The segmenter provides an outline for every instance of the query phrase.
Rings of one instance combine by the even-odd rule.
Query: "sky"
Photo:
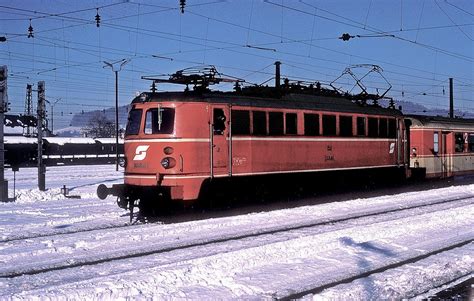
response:
[[[104,62],[128,61],[119,73],[119,105],[127,105],[137,93],[149,90],[151,82],[141,79],[142,76],[167,76],[181,69],[214,65],[223,76],[242,79],[248,84],[273,84],[274,62],[281,61],[282,77],[307,82],[319,81],[325,86],[334,81],[333,85],[346,91],[360,92],[348,74],[339,78],[348,67],[361,65],[365,67],[352,67],[354,74],[360,78],[376,65],[381,69],[380,73],[371,73],[362,81],[369,91],[382,93],[392,85],[387,95],[401,101],[409,101],[429,107],[444,109],[449,107],[449,77],[454,79],[455,108],[462,110],[474,110],[474,0],[361,0],[357,1],[343,0],[328,1],[316,0],[187,0],[182,13],[179,0],[147,1],[104,1],[28,0],[16,1],[0,0],[0,37],[6,37],[6,42],[0,42],[0,65],[7,65],[9,73],[8,88],[11,113],[20,114],[25,112],[26,85],[45,81],[46,99],[55,106],[47,105],[48,118],[54,117],[55,129],[68,126],[74,113],[113,107],[115,103],[115,74]],[[232,90],[231,84],[211,88],[222,90]],[[345,42],[340,38],[345,32],[354,37]],[[182,88],[159,85],[159,91]],[[32,28],[32,37],[27,37],[30,24]],[[36,107],[37,96],[35,91],[32,97]],[[96,15],[100,15],[100,24],[95,21]]]

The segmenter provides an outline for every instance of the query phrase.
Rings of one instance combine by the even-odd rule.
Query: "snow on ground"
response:
[[[37,168],[22,168],[16,174],[16,188],[14,192],[13,188],[14,176],[11,170],[6,170],[5,177],[9,182],[9,197],[16,196],[16,201],[11,203],[0,203],[0,241],[34,235],[59,233],[102,226],[127,223],[128,219],[124,211],[117,206],[114,199],[99,200],[95,194],[96,188],[100,183],[113,184],[123,182],[123,171],[115,171],[115,165],[102,165],[100,166],[74,166],[48,167],[46,173],[46,191],[38,191],[37,186]],[[70,189],[69,195],[78,195],[81,199],[67,198],[60,192],[63,185]]]
[[[195,299],[278,298],[304,291],[431,252],[474,238],[474,184],[449,187],[422,192],[413,192],[233,216],[166,224],[160,222],[82,232],[77,231],[113,226],[123,226],[129,220],[126,212],[116,206],[115,199],[97,200],[95,190],[99,183],[120,183],[123,175],[110,166],[81,166],[48,168],[46,175],[47,192],[40,192],[35,188],[36,169],[23,169],[17,174],[18,202],[0,204],[0,299],[69,299],[178,298]],[[461,246],[394,269],[390,269],[325,290],[315,295],[308,294],[305,298],[322,299],[378,299],[415,297],[443,284],[474,273],[474,243]],[[52,271],[9,278],[7,274],[49,267]],[[80,195],[82,199],[67,199],[58,192],[62,185],[72,188],[70,195]],[[461,199],[454,202],[442,203],[443,199]],[[12,174],[7,172],[12,192]],[[433,202],[438,204],[410,209],[415,206],[426,205]],[[359,215],[366,215],[357,219],[347,219]],[[251,236],[261,232],[267,233],[257,236]],[[374,214],[392,210],[386,214]]]

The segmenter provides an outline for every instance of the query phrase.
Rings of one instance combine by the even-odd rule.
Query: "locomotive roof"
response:
[[[443,117],[437,116],[411,115],[407,116],[412,122],[412,127],[433,127],[440,128],[448,130],[453,129],[466,128],[464,129],[474,130],[474,119],[454,118]]]
[[[402,114],[399,110],[386,108],[379,106],[358,103],[343,97],[337,97],[301,94],[291,93],[281,96],[281,98],[269,97],[259,97],[240,95],[233,92],[226,92],[195,93],[191,91],[189,92],[161,92],[155,93],[149,92],[145,92],[135,98],[131,103],[150,102],[172,101],[181,102],[194,102],[223,103],[235,105],[265,108],[307,109],[311,109],[332,112],[355,113],[375,115],[380,115],[401,116]]]

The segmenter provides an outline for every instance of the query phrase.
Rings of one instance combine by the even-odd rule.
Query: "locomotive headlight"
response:
[[[176,164],[176,160],[174,158],[168,157],[166,157],[161,160],[161,165],[166,169],[173,168]]]
[[[175,150],[171,147],[168,146],[163,149],[163,150],[166,155],[171,155],[174,151]]]

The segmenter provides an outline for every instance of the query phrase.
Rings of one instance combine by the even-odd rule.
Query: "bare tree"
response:
[[[89,120],[87,126],[82,128],[82,132],[86,137],[99,138],[115,137],[115,130],[114,123],[106,118],[105,114],[100,112],[96,112]]]

